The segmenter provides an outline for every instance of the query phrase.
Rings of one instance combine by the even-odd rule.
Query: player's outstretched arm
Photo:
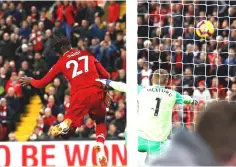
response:
[[[110,75],[103,66],[102,66],[100,62],[95,59],[95,65],[98,72],[100,78],[106,79],[110,79]]]
[[[176,92],[176,104],[191,104],[196,105],[199,103],[197,102],[199,101],[195,100],[194,99],[187,95],[181,95],[180,93]]]
[[[182,95],[184,105],[185,104],[189,104],[196,105],[199,103],[197,102],[199,101],[195,100],[189,96],[187,95]]]
[[[106,85],[112,87],[112,88],[121,92],[126,92],[127,88],[126,89],[127,85],[125,83],[113,81],[105,79],[96,79],[96,81],[100,82],[104,85]]]
[[[60,74],[60,68],[57,67],[57,63],[56,65],[54,65],[51,69],[46,75],[46,76],[39,80],[36,80],[32,78],[28,77],[24,77],[20,78],[20,81],[23,86],[30,85],[31,85],[36,88],[42,88],[44,87],[52,81],[58,74],[59,72]]]

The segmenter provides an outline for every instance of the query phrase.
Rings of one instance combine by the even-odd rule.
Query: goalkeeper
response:
[[[167,141],[167,137],[169,136],[172,129],[172,110],[174,105],[177,104],[183,105],[184,104],[197,104],[197,101],[193,100],[190,96],[184,96],[177,92],[173,90],[167,89],[165,87],[168,81],[168,73],[165,69],[160,69],[153,72],[152,82],[152,86],[144,87],[138,86],[138,143],[138,152],[146,152],[150,155],[154,155],[159,154],[160,149],[163,144]],[[126,83],[117,82],[109,80],[101,79],[96,80],[119,91],[124,92],[128,90]]]

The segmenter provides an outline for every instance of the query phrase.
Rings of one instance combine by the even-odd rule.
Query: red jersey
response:
[[[89,53],[90,52],[74,49],[70,49],[70,50],[66,52],[50,70],[46,75],[45,77],[40,80],[31,79],[31,85],[37,88],[41,88],[46,86],[48,84],[60,73],[62,73],[66,79],[67,79],[71,86],[71,95],[77,91],[77,90],[84,89],[95,86],[101,86],[101,84],[96,81],[95,80],[99,78],[108,79],[109,79],[109,74],[103,67],[98,60],[96,60],[94,56]]]

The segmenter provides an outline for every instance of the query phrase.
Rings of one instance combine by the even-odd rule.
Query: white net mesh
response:
[[[235,78],[236,68],[236,59],[235,55],[236,41],[236,1],[225,1],[221,0],[209,1],[166,0],[138,0],[138,16],[137,20],[138,24],[138,84],[144,86],[151,85],[151,80],[152,72],[160,68],[168,70],[170,77],[168,87],[177,91],[183,95],[188,95],[199,101],[198,105],[194,107],[190,105],[184,105],[183,112],[178,110],[178,106],[173,108],[173,128],[183,127],[194,128],[198,114],[203,111],[207,103],[215,99],[220,100],[235,100],[236,88],[236,82]],[[216,32],[207,39],[200,39],[196,34],[196,25],[202,20],[209,20],[214,26]]]

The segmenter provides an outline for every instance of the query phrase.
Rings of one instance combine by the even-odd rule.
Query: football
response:
[[[203,20],[199,22],[196,27],[196,33],[198,37],[203,38],[208,38],[212,35],[213,35],[215,30],[213,25],[210,21],[204,20]]]

